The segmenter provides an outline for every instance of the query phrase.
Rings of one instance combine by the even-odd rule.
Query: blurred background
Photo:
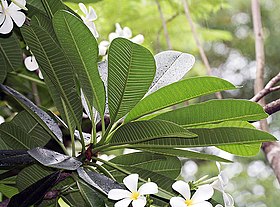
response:
[[[254,36],[251,9],[251,1],[237,0],[188,0],[189,10],[203,48],[209,61],[213,75],[226,79],[236,85],[243,86],[240,90],[229,93],[222,93],[223,97],[228,98],[250,99],[253,95],[253,87],[256,70]],[[79,0],[66,0],[66,4],[79,14],[83,14],[78,5],[81,1],[87,6],[92,6],[96,12],[98,18],[94,21],[99,35],[98,42],[109,40],[109,34],[116,31],[115,23],[119,23],[122,28],[129,27],[132,32],[132,37],[141,34],[145,37],[142,45],[149,48],[153,54],[170,49],[189,53],[195,56],[196,62],[192,70],[188,73],[186,77],[207,75],[207,70],[201,59],[200,54],[184,10],[182,0]],[[248,158],[235,157],[212,148],[199,150],[207,150],[226,158],[232,158],[235,162],[231,164],[222,164],[222,169],[230,180],[225,190],[232,195],[235,201],[236,207],[279,207],[280,187],[262,152],[256,156]],[[280,0],[266,0],[261,2],[261,8],[262,20],[265,38],[265,49],[266,67],[265,78],[266,82],[279,73],[280,63]],[[214,162],[209,162],[193,160],[183,160],[182,176],[186,181],[195,180],[205,175],[216,176],[219,172]],[[10,76],[7,80],[7,84],[24,93],[33,89],[29,81],[22,86],[22,78]],[[280,114],[279,112],[268,118],[271,133],[280,139]],[[38,84],[39,95],[41,99],[41,105],[45,107],[51,107],[52,103],[45,89]],[[0,100],[0,115],[7,119],[13,114]],[[265,98],[267,103],[280,97],[280,92],[275,92]],[[199,102],[215,98],[214,94],[194,102]],[[23,68],[25,75],[38,77]],[[213,197],[222,203],[221,193]],[[166,24],[167,31],[163,29]]]

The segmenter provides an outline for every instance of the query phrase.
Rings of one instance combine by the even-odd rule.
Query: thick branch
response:
[[[272,102],[268,104],[264,107],[265,112],[269,114],[270,115],[274,113],[275,113],[280,110],[280,99],[276,99],[278,100]]]
[[[205,66],[207,71],[207,74],[210,75],[212,74],[210,65],[207,57],[200,41],[198,37],[198,32],[197,34],[196,28],[193,22],[190,12],[189,7],[187,1],[188,0],[182,0],[183,5],[186,17],[188,21],[194,38],[196,45],[199,50],[200,55]],[[218,92],[215,94],[218,99],[222,99],[222,96],[220,92]]]

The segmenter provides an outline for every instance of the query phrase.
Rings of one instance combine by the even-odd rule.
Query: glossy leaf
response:
[[[222,79],[214,77],[196,77],[194,78],[189,78],[169,85],[162,88],[146,97],[139,102],[129,113],[125,119],[125,122],[129,122],[147,114],[157,111],[176,104],[195,98],[201,96],[214,93],[218,91],[227,90],[232,90],[237,88],[230,83]]]
[[[32,205],[41,201],[46,193],[47,192],[56,184],[57,180],[60,175],[59,171],[56,172],[43,178],[27,188],[18,194],[12,197],[7,207],[13,207],[17,206],[18,207],[23,207],[32,206]]]
[[[35,160],[24,150],[0,150],[0,168],[7,167],[15,167],[23,165],[27,165],[34,162]]]
[[[103,199],[100,198],[98,194],[95,190],[85,183],[81,181],[79,181],[78,183],[77,181],[78,187],[82,196],[86,202],[88,207],[105,207],[105,203],[104,203]]]
[[[115,133],[112,136],[111,141],[110,139],[110,144],[114,145],[119,144],[130,144],[142,142],[150,140],[162,138],[167,137],[173,137],[174,139],[179,137],[182,138],[192,138],[196,137],[196,134],[191,133],[178,125],[175,124],[171,122],[170,122],[158,120],[154,121],[142,121],[132,122],[124,125],[117,129]]]
[[[83,168],[84,167],[79,167],[77,170],[79,177],[87,183],[105,194],[109,194],[107,193],[112,189],[124,189],[124,187],[115,181],[99,173],[94,172]]]
[[[58,125],[48,114],[38,107],[23,95],[11,88],[0,84],[0,88],[6,93],[12,96],[39,124],[51,135],[56,139],[60,141],[61,142],[63,142],[62,133]]]
[[[0,184],[0,192],[5,196],[9,198],[10,198],[16,194],[19,193],[18,189],[12,186],[3,184]]]
[[[267,141],[276,141],[275,137],[265,132],[259,130],[246,128],[230,127],[220,127],[218,128],[198,128],[188,129],[192,132],[198,135],[198,138],[193,139],[189,139],[175,138],[177,139],[167,138],[157,139],[149,141],[144,142],[134,145],[136,147],[145,147],[152,148],[150,147],[159,148],[175,148],[173,147],[182,148],[192,147],[207,146],[215,146],[231,144],[252,143]]]
[[[74,129],[76,125],[80,122],[82,115],[82,106],[80,98],[79,100],[79,95],[75,87],[75,80],[71,65],[68,60],[61,48],[59,46],[47,32],[47,31],[40,27],[34,25],[31,27],[27,27],[25,26],[21,28],[24,38],[26,42],[29,46],[34,54],[42,72],[47,86],[54,101],[56,106],[62,115],[65,121],[66,117],[65,113],[67,113],[70,118],[70,123],[67,124]],[[68,110],[64,111],[61,99],[62,98],[65,102],[67,109]]]
[[[222,162],[232,162],[230,161],[225,159],[214,155],[199,153],[201,152],[192,151],[184,149],[168,149],[154,148],[150,147],[152,148],[139,148],[139,150],[142,150],[148,152],[155,153],[163,155],[171,156],[182,157],[191,159],[208,160]]]
[[[77,74],[84,94],[88,104],[90,108],[95,107],[101,115],[104,113],[105,99],[105,93],[103,83],[101,79],[97,68],[98,50],[98,45],[95,39],[90,31],[87,27],[82,21],[72,14],[68,12],[64,11],[60,11],[55,14],[53,20],[54,28],[59,41],[66,54],[69,58]]]
[[[165,86],[175,82],[178,81],[183,78],[186,73],[191,69],[195,61],[195,57],[189,54],[176,51],[164,51],[155,55],[156,67],[156,73],[153,81],[147,94],[145,95],[148,95]]]
[[[194,126],[198,126],[206,124],[218,123],[220,122],[236,120],[245,121],[254,121],[263,119],[267,117],[267,115],[259,104],[250,101],[244,100],[213,100],[202,103],[196,104],[185,107],[173,110],[159,115],[152,119],[157,119],[170,121],[188,128]]]
[[[1,70],[3,70],[7,72],[10,72],[15,70],[19,67],[22,66],[22,53],[18,39],[14,33],[7,38],[0,38],[0,57],[1,55],[3,60],[4,58],[4,64],[1,64]]]
[[[72,157],[50,150],[37,147],[28,151],[29,155],[30,155],[39,162],[43,165],[45,166],[62,169],[71,170],[76,170],[80,165],[81,167],[82,163],[73,157]]]
[[[168,177],[174,179],[176,179],[179,175],[181,171],[181,162],[177,157],[173,156],[155,155],[151,153],[144,152],[138,152],[140,153],[135,153],[124,155],[118,156],[109,161],[111,162],[120,165],[128,166],[133,168],[134,167],[135,167],[151,171]],[[150,155],[151,159],[147,159]],[[154,159],[156,158],[161,158],[159,159]],[[143,157],[146,158],[146,159],[143,159]]]
[[[109,49],[108,56],[108,101],[109,105],[110,117],[112,123],[121,118],[129,112],[143,97],[147,91],[154,77],[155,71],[155,62],[153,56],[150,51],[145,48],[126,39],[122,38],[117,38],[112,41]]]

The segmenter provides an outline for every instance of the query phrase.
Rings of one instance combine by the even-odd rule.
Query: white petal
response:
[[[144,41],[144,36],[142,34],[138,34],[138,35],[132,38],[131,41],[138,44],[142,44]]]
[[[7,34],[11,32],[13,28],[13,22],[11,17],[7,15],[6,14],[6,19],[5,19],[3,24],[1,25],[0,29],[0,33],[3,34]]]
[[[152,182],[148,182],[144,184],[138,189],[138,191],[140,194],[141,195],[155,194],[158,193],[158,187],[156,183]]]
[[[204,201],[199,203],[193,204],[189,207],[213,207],[212,204],[206,201]]]
[[[223,198],[225,206],[226,207],[230,207],[234,205],[234,200],[232,196],[230,194],[223,192]]]
[[[0,117],[0,124],[4,123],[5,121],[5,120],[1,115]]]
[[[88,14],[88,12],[86,6],[82,3],[80,3],[78,4],[81,11],[86,15]]]
[[[108,47],[110,43],[109,41],[101,41],[99,44],[99,46]]]
[[[97,19],[97,16],[95,11],[90,5],[89,10],[89,12],[87,16],[87,18],[89,21],[93,21]]]
[[[5,18],[5,15],[1,13],[0,14],[0,25],[4,22]]]
[[[108,198],[114,200],[119,200],[125,198],[130,198],[131,194],[132,193],[126,190],[120,189],[113,189],[111,190],[110,190],[108,194]]]
[[[94,23],[90,21],[86,21],[88,20],[84,21],[84,22],[87,26],[95,38],[98,38],[99,36],[98,32],[97,31]]]
[[[43,75],[41,71],[42,70],[39,70],[38,75],[40,79],[44,79]]]
[[[119,34],[114,32],[112,33],[110,33],[109,36],[109,40],[111,43],[114,39],[119,37]]]
[[[211,185],[213,188],[221,192],[225,191],[224,190],[223,185],[222,186],[221,182],[219,178],[218,180],[214,181]]]
[[[1,7],[3,4],[3,8],[0,10],[2,11],[7,9],[8,8],[8,4],[6,0],[1,0],[2,4]]]
[[[190,199],[190,194],[191,196],[190,191],[189,184],[183,181],[179,180],[180,181],[176,181],[172,186],[172,188],[183,196],[186,200],[189,199]]]
[[[224,207],[220,204],[219,204],[214,207]]]
[[[132,37],[132,32],[130,28],[128,27],[124,27],[123,32],[123,36],[128,39]]]
[[[139,175],[137,174],[132,174],[128,176],[123,179],[123,182],[126,187],[132,192],[137,192],[137,188]]]
[[[10,11],[10,14],[12,18],[18,27],[20,27],[24,24],[26,17],[24,13],[19,11]]]
[[[26,2],[25,0],[13,0],[17,3],[16,4],[12,2],[9,6],[9,11],[13,11],[11,10],[17,11],[23,9],[27,9],[25,8]]]
[[[216,162],[216,165],[219,171],[220,174],[221,171],[221,164],[218,162]]]
[[[118,203],[115,203],[114,207],[128,207],[132,200],[128,198],[126,198],[122,200],[117,202]]]
[[[195,204],[200,202],[205,201],[209,199],[213,196],[214,192],[213,188],[208,184],[204,185],[203,185],[198,188],[192,197],[192,199],[191,199]]]
[[[26,58],[25,58],[24,62],[25,66],[27,69],[27,70],[31,71],[35,71],[36,70],[39,68],[38,64],[34,56],[30,56]]]
[[[118,35],[122,35],[122,31],[123,31],[119,23],[117,23],[115,24],[116,30],[115,31]]]
[[[146,198],[144,196],[140,196],[138,199],[133,201],[132,204],[133,207],[145,207],[146,203]]]
[[[107,49],[107,47],[101,46],[99,44],[99,55],[102,56],[106,55]]]
[[[184,199],[181,197],[172,197],[170,200],[170,205],[173,207],[187,207],[187,205],[185,203],[185,199]]]

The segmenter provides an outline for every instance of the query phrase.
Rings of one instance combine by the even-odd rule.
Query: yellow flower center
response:
[[[188,206],[192,205],[193,201],[192,203],[192,200],[189,199],[185,201],[185,204]]]
[[[139,192],[132,192],[131,197],[132,200],[137,200],[140,194]]]

